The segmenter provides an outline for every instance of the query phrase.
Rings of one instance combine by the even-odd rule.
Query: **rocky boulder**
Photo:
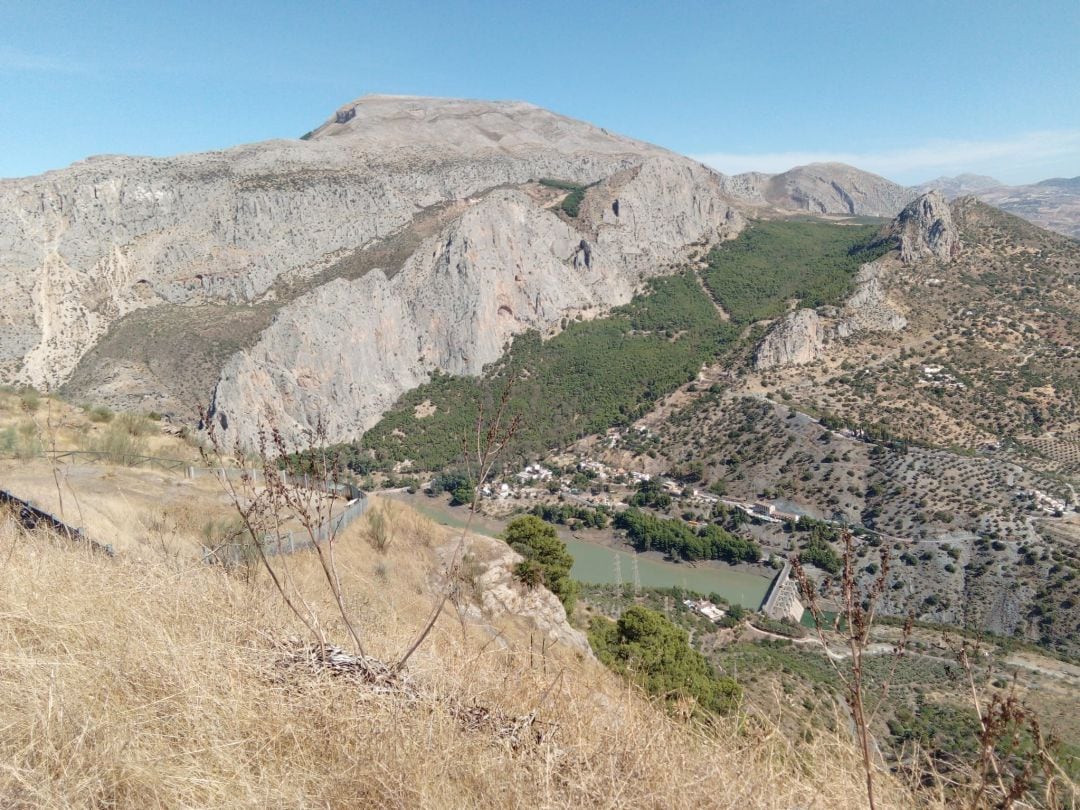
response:
[[[855,290],[845,303],[835,331],[839,337],[843,338],[862,332],[894,332],[903,330],[908,322],[896,303],[891,300],[888,294],[887,283],[889,270],[887,262],[877,261],[862,266],[857,274]]]
[[[507,619],[523,623],[547,637],[549,647],[553,641],[591,658],[592,652],[585,634],[570,625],[563,605],[555,595],[542,586],[528,588],[514,574],[514,569],[524,558],[503,541],[478,535],[470,535],[466,537],[461,577],[471,580],[471,588],[459,588],[460,596],[456,601],[459,610],[471,620],[481,623]],[[450,563],[459,552],[457,539],[438,550],[444,563]],[[542,647],[538,638],[536,647]]]

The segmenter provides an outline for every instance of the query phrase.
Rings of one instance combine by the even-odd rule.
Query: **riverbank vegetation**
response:
[[[663,519],[634,507],[617,514],[613,526],[625,533],[626,537],[638,552],[655,550],[676,558],[689,561],[706,560],[721,560],[731,564],[743,562],[751,563],[758,562],[761,557],[761,548],[756,542],[733,534],[716,525],[706,525],[696,530],[682,519]]]

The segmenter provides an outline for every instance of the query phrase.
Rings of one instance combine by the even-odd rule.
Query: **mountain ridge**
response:
[[[306,141],[281,139],[171,158],[99,156],[44,175],[0,182],[0,290],[0,373],[5,382],[51,389],[71,382],[71,394],[120,406],[151,408],[189,420],[194,399],[208,400],[220,383],[227,392],[233,378],[208,382],[237,352],[256,345],[280,312],[311,287],[345,273],[350,259],[394,239],[418,249],[424,240],[409,236],[435,208],[448,213],[440,232],[498,187],[524,189],[516,210],[541,209],[541,241],[515,245],[508,266],[535,266],[551,259],[622,281],[601,285],[610,292],[547,312],[543,324],[517,317],[526,310],[522,301],[492,301],[491,306],[515,313],[505,332],[478,355],[473,344],[442,352],[444,370],[477,369],[511,333],[536,326],[546,328],[584,305],[594,310],[625,303],[646,274],[668,269],[690,243],[731,237],[759,207],[753,192],[690,159],[526,103],[380,96],[360,98],[337,109]],[[203,343],[199,371],[159,372],[170,334],[178,332]],[[587,186],[582,217],[570,217],[557,210],[561,192],[535,183],[547,177]],[[198,316],[241,326],[209,339],[187,326]],[[382,269],[388,280],[409,260],[404,253]],[[634,182],[643,169],[654,183]],[[165,314],[162,320],[141,316],[143,312]],[[263,389],[262,400],[283,399]],[[299,425],[313,417],[310,403]],[[461,364],[453,355],[479,357]],[[308,398],[297,390],[284,399]],[[266,381],[265,369],[251,372]],[[348,285],[373,283],[351,278]]]
[[[266,408],[299,435],[323,414],[340,413],[334,440],[354,438],[403,392],[437,372],[475,374],[498,357],[508,340],[526,330],[551,331],[567,318],[593,317],[627,301],[651,275],[671,273],[695,252],[738,235],[748,218],[791,215],[892,217],[915,196],[912,190],[843,164],[815,164],[779,174],[722,175],[687,157],[524,103],[368,95],[340,107],[304,140],[281,139],[171,158],[99,157],[33,178],[0,181],[0,379],[128,408],[154,409],[190,422],[198,402],[212,401],[217,412],[251,442]],[[340,314],[344,329],[330,329],[318,307],[336,309],[343,300],[356,304]],[[335,362],[344,344],[367,358],[362,367]],[[179,363],[174,341],[181,336],[195,363]],[[564,209],[571,188],[580,202]]]

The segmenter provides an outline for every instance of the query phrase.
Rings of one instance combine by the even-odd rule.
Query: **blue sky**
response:
[[[0,177],[30,175],[98,153],[172,154],[276,137],[294,137],[317,125],[338,106],[366,92],[523,99],[705,160],[723,171],[778,170],[813,160],[839,159],[907,183],[965,171],[992,174],[1009,183],[1080,174],[1080,1],[1027,2],[847,2],[754,0],[674,3],[616,2],[316,2],[64,2],[0,0]]]

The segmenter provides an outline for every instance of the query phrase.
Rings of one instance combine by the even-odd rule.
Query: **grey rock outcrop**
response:
[[[754,367],[760,370],[808,363],[817,359],[823,351],[827,327],[817,312],[812,309],[803,308],[790,313],[773,326],[757,347],[754,357]]]
[[[467,539],[469,556],[482,568],[475,579],[476,602],[461,602],[458,609],[474,621],[481,622],[507,618],[526,622],[553,642],[562,644],[586,656],[592,656],[591,648],[584,633],[572,627],[558,598],[544,587],[529,588],[522,584],[513,573],[514,569],[524,558],[503,541],[471,534]],[[440,550],[440,556],[447,562],[458,553],[457,540]]]
[[[855,279],[855,289],[840,309],[825,308],[820,312],[805,308],[790,313],[773,326],[757,346],[754,356],[754,368],[761,370],[811,363],[825,355],[831,341],[873,332],[895,332],[903,330],[908,323],[900,308],[889,296],[888,279],[891,269],[895,267],[895,260],[882,259],[862,265]]]
[[[645,159],[638,167],[615,174],[596,188],[582,215],[588,234],[518,190],[492,191],[437,234],[424,241],[392,278],[377,270],[358,279],[332,281],[282,309],[254,346],[234,354],[223,370],[214,396],[214,412],[245,444],[253,443],[259,419],[268,413],[287,435],[296,438],[320,418],[333,441],[352,439],[374,424],[402,393],[430,379],[433,371],[474,376],[501,355],[511,337],[532,328],[545,334],[568,314],[600,312],[629,300],[642,280],[670,268],[691,242],[712,241],[737,233],[744,222],[726,201],[714,174],[692,162],[667,155]],[[610,215],[614,200],[619,200],[618,215]]]
[[[855,289],[845,303],[840,317],[836,325],[837,337],[844,338],[860,333],[871,332],[895,332],[903,330],[907,325],[907,320],[894,302],[890,300],[887,289],[888,265],[884,260],[862,265],[856,277]]]
[[[955,255],[959,242],[948,205],[940,195],[933,191],[908,205],[894,221],[890,229],[892,238],[900,249],[861,266],[854,279],[854,289],[840,308],[824,307],[820,311],[804,308],[790,312],[770,329],[755,349],[753,364],[756,369],[763,370],[812,363],[826,353],[831,342],[873,332],[897,332],[906,328],[908,322],[901,307],[890,293],[890,278],[898,267],[897,254],[904,263]]]
[[[176,329],[187,313],[212,306],[255,327],[235,338],[238,352],[215,359],[213,347],[203,347],[197,379],[218,374],[212,402],[223,422],[249,442],[267,409],[292,438],[321,418],[335,440],[353,439],[404,392],[439,371],[474,375],[501,354],[510,337],[528,329],[551,330],[567,314],[599,312],[628,300],[645,277],[670,271],[688,244],[733,236],[743,225],[715,172],[664,150],[524,103],[374,96],[348,103],[301,140],[279,140],[175,158],[98,157],[37,177],[0,182],[0,380],[52,389],[77,375],[80,393],[160,402],[145,374],[136,383],[119,377],[156,366],[154,358],[129,356],[141,329]],[[546,177],[593,185],[576,221],[548,209],[551,197],[514,190]],[[355,272],[335,269],[366,250],[371,265]],[[136,313],[166,306],[169,317],[157,323]],[[376,249],[404,233],[405,251]],[[109,355],[87,355],[108,336]],[[250,319],[230,314],[250,307],[263,314]],[[185,377],[183,395],[191,396],[193,382]],[[170,346],[167,335],[154,346]]]
[[[902,211],[894,226],[893,231],[899,242],[901,260],[908,264],[929,259],[948,261],[957,256],[961,248],[960,237],[947,201],[938,191],[931,191],[915,200]]]

